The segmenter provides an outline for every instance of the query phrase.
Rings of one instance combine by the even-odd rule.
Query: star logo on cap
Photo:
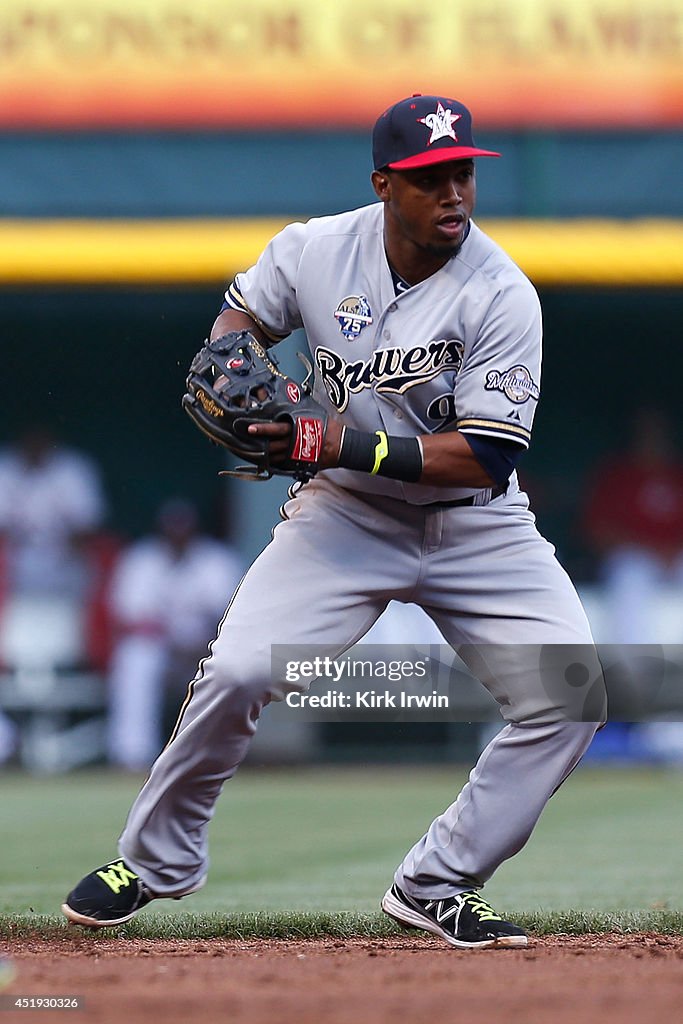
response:
[[[440,101],[438,102],[436,111],[428,114],[423,118],[418,119],[419,123],[425,124],[432,132],[427,144],[431,144],[441,138],[449,137],[458,142],[453,126],[460,118],[461,114],[453,114],[451,108],[444,108]]]

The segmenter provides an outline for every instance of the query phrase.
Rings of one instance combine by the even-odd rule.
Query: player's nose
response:
[[[462,196],[460,192],[457,179],[453,178],[446,178],[443,183],[440,192],[440,202],[449,205],[457,205],[463,202]]]

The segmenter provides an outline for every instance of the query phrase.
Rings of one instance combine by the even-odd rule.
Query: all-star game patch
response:
[[[540,389],[533,379],[529,370],[524,365],[517,365],[505,371],[491,370],[486,377],[485,390],[498,390],[505,394],[508,399],[517,404],[521,404],[531,398],[537,401],[540,393]]]
[[[358,296],[348,296],[341,301],[333,315],[338,321],[341,333],[349,340],[353,340],[357,338],[365,327],[373,322],[371,311],[368,300],[364,295]]]

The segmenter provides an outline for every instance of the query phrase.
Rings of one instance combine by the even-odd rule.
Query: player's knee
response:
[[[247,659],[236,657],[227,661],[215,662],[207,667],[206,674],[207,680],[222,701],[229,701],[237,705],[263,705],[273,699],[273,686],[270,674],[270,665],[254,658]]]
[[[543,647],[530,649],[528,676],[517,685],[518,700],[510,702],[514,710],[511,717],[518,722],[532,722],[537,721],[582,723],[594,732],[607,719],[607,693],[603,670],[596,651],[592,645],[544,645]]]

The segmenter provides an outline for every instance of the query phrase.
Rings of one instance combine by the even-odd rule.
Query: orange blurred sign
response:
[[[368,127],[387,104],[417,91],[455,96],[472,107],[478,126],[679,126],[683,124],[683,7],[680,0],[384,0],[198,0],[192,3],[164,0],[7,0],[0,8],[0,127],[61,127],[150,126],[266,128],[305,127]]]

